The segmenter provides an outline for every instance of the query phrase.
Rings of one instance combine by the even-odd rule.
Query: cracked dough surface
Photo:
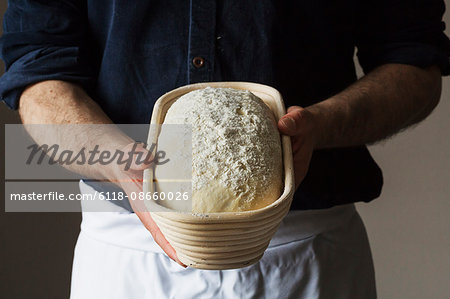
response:
[[[266,206],[279,198],[282,188],[282,159],[280,138],[272,111],[264,102],[249,91],[226,88],[208,88],[192,91],[182,96],[171,106],[165,117],[164,124],[191,124],[192,131],[192,212],[197,213],[220,212],[237,212],[257,209]]]

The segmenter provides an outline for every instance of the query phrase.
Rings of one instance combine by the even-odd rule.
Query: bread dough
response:
[[[226,88],[208,88],[193,91],[181,96],[170,108],[165,117],[164,124],[190,124],[192,128],[192,212],[197,213],[222,212],[235,212],[259,209],[273,202],[280,197],[282,186],[282,159],[280,137],[272,111],[264,102],[249,91]]]

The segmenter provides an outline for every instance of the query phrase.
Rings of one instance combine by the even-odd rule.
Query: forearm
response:
[[[23,123],[27,126],[27,130],[38,145],[45,144],[58,144],[60,152],[67,150],[77,153],[84,147],[88,151],[98,145],[100,149],[112,152],[129,144],[132,140],[113,126],[112,122],[97,104],[77,85],[61,81],[44,81],[28,87],[21,95],[19,109],[19,113]],[[85,176],[98,179],[105,179],[110,178],[112,165],[97,165],[93,166],[88,163],[82,165],[74,164],[64,166],[70,170]],[[44,124],[49,126],[35,126],[31,124]],[[90,124],[89,126],[76,126],[79,124]],[[95,126],[91,124],[105,124],[103,126]],[[59,125],[71,125],[69,126],[57,126]]]
[[[390,64],[379,67],[340,93],[320,103],[310,106],[305,109],[312,118],[315,125],[315,147],[320,148],[350,146],[372,143],[388,137],[411,125],[420,121],[430,114],[439,101],[441,86],[440,71],[435,67],[424,69],[406,65]]]
[[[43,81],[30,86],[24,90],[21,96],[19,104],[19,113],[24,124],[96,124],[111,124],[112,122],[95,102],[86,94],[82,88],[72,83],[61,81]]]
[[[112,125],[112,122],[101,109],[80,87],[66,82],[56,81],[46,81],[29,87],[23,93],[20,100],[19,112],[24,124],[41,124],[56,125],[72,124],[69,128],[56,129],[57,137],[33,126],[27,129],[36,143],[41,144],[50,140],[59,144],[61,148],[76,151],[84,147],[90,149],[97,145],[103,150],[113,152],[118,149],[127,152],[134,141]],[[143,170],[147,165],[133,165],[129,170],[123,169],[115,163],[106,165],[90,165],[84,162],[84,166],[73,164],[67,169],[91,178],[111,180],[120,187],[128,194],[129,199],[133,193],[142,192]],[[133,209],[144,225],[150,232],[155,240],[167,254],[171,258],[184,267],[177,257],[175,251],[165,238],[151,217],[142,201],[131,201],[130,203]],[[105,126],[89,126],[88,130],[75,124],[105,124]],[[139,148],[144,155],[148,153],[144,148]],[[134,145],[129,154],[135,149]]]

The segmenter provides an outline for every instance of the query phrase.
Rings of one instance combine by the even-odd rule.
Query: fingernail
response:
[[[187,265],[184,264],[178,259],[175,261],[181,266],[184,268],[187,268]]]

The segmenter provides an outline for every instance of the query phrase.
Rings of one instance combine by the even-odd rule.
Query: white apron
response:
[[[92,299],[177,298],[354,298],[372,299],[376,297],[374,272],[370,249],[365,228],[353,204],[323,210],[290,211],[283,221],[263,257],[258,263],[242,269],[217,271],[183,268],[168,258],[153,240],[136,215],[118,206],[114,208],[117,212],[83,212],[81,231],[76,245],[72,272],[71,299]],[[81,182],[79,187],[83,193],[95,192],[91,187]],[[108,206],[114,204],[105,202]]]

